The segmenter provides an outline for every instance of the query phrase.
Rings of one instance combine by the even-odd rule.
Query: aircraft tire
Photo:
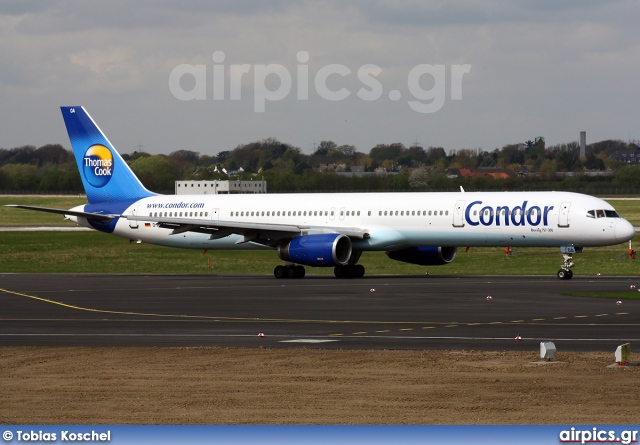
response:
[[[285,276],[285,270],[284,266],[280,265],[279,265],[275,267],[274,271],[274,275],[277,279],[284,278]]]
[[[304,278],[306,272],[304,267],[300,265],[296,265],[295,267],[294,265],[295,273],[295,278]]]
[[[562,269],[558,271],[557,276],[560,279],[566,280],[571,279],[573,275],[572,271]]]

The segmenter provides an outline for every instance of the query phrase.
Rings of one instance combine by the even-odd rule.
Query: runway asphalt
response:
[[[500,277],[478,276],[367,276],[363,279],[340,280],[333,277],[309,275],[301,280],[280,280],[265,276],[40,274],[0,274],[0,345],[173,346],[267,347],[271,348],[292,347],[357,349],[417,349],[514,350],[538,351],[540,341],[551,340],[559,351],[613,351],[621,343],[640,343],[640,300],[623,300],[622,306],[610,299],[563,296],[566,291],[630,291],[630,284],[640,284],[634,277],[575,277],[564,282],[554,277],[512,276]]]

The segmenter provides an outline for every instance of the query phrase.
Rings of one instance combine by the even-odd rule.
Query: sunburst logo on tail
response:
[[[113,174],[113,166],[114,168],[113,156],[111,152],[106,146],[99,144],[95,144],[88,148],[83,158],[83,174],[88,183],[95,187],[100,188],[105,186],[110,181]]]

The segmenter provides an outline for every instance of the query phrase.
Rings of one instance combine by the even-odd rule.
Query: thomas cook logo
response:
[[[90,147],[86,152],[83,158],[83,174],[88,183],[95,187],[100,188],[106,185],[111,179],[113,172],[113,156],[109,149],[103,145],[97,144]]]

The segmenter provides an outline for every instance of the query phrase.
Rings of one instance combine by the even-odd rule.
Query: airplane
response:
[[[89,203],[66,210],[22,205],[9,206],[64,215],[79,225],[139,242],[171,247],[206,250],[251,249],[273,249],[286,264],[275,266],[275,278],[301,278],[305,276],[305,267],[334,267],[334,275],[339,278],[362,278],[366,270],[359,262],[363,252],[384,251],[391,260],[426,266],[449,264],[455,259],[458,247],[559,247],[564,260],[556,277],[563,279],[572,279],[573,254],[582,252],[584,247],[613,245],[626,242],[635,237],[635,229],[605,201],[588,195],[565,192],[465,192],[461,186],[460,192],[384,193],[221,194],[213,195],[160,195],[146,189],[82,106],[64,106],[61,110]]]

